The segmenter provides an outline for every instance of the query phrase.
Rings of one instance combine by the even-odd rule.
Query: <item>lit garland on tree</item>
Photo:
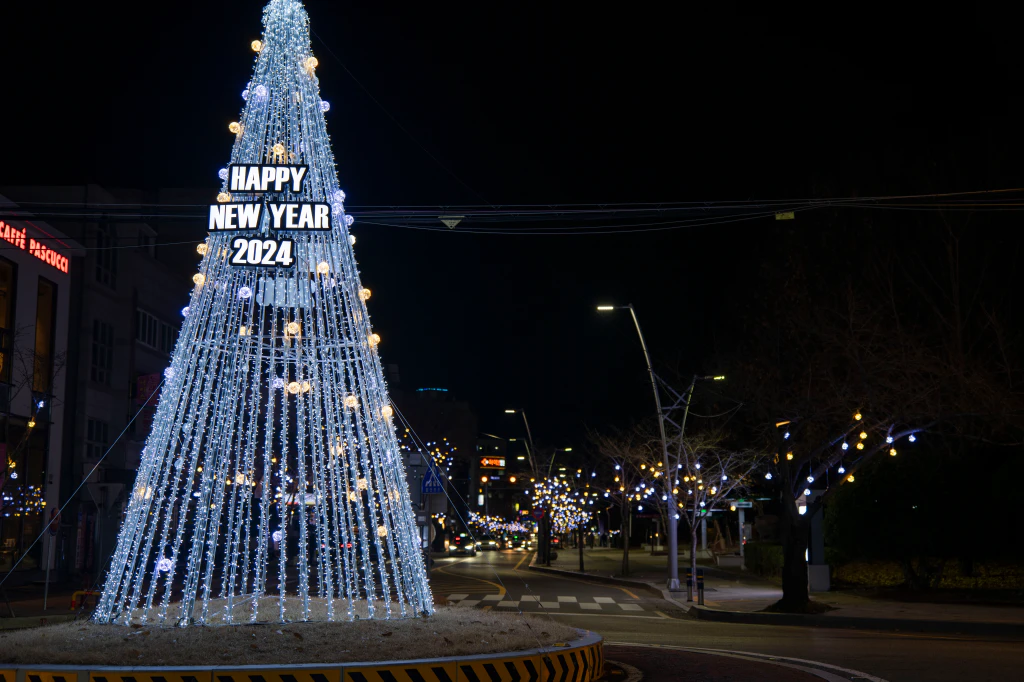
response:
[[[526,533],[531,532],[531,529],[516,520],[508,521],[500,517],[479,514],[470,510],[468,518],[469,525],[481,529],[490,533]]]
[[[573,490],[568,483],[557,478],[550,478],[542,481],[534,481],[533,504],[534,508],[542,508],[546,510],[553,530],[558,533],[568,532],[587,522],[591,514],[583,507],[590,504],[596,495],[581,498],[580,491]]]
[[[259,215],[248,230],[214,231],[197,250],[203,257],[155,415],[95,619],[100,622],[156,621],[176,625],[322,619],[351,621],[359,614],[378,619],[434,612],[377,346],[382,339],[372,331],[366,304],[371,292],[361,286],[348,229],[354,220],[345,213],[324,117],[330,106],[320,98],[306,12],[298,0],[271,0],[263,11],[264,37],[252,43],[257,59],[240,120],[228,126],[234,137],[230,166],[222,170],[218,204]],[[276,232],[270,201],[304,202],[311,214],[321,206],[328,225]],[[237,168],[284,173],[301,175],[297,184],[286,183],[275,192],[237,189]],[[238,245],[248,244],[248,263]],[[274,246],[277,261],[263,253]],[[211,231],[217,211],[211,206]]]

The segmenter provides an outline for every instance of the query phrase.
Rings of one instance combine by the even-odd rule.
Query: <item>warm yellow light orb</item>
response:
[[[357,397],[353,395],[348,395],[344,400],[345,406],[351,408],[355,408],[359,406],[359,401]]]
[[[868,436],[868,434],[864,431],[862,431],[859,435],[859,436],[862,440],[867,438]]]
[[[357,489],[362,491],[368,489],[368,483],[367,479],[363,478],[359,478],[357,481]]]
[[[856,447],[858,450],[862,450],[864,449],[864,445],[863,442],[858,442],[856,446]]]
[[[285,146],[280,142],[275,144],[272,148],[274,155],[279,157],[284,156],[285,152]]]
[[[263,43],[259,40],[253,40],[251,43],[251,49],[255,52],[260,52],[263,47]]]
[[[208,245],[205,243],[201,243],[197,245],[196,251],[201,255],[205,255],[208,251]]]
[[[517,479],[515,476],[510,476],[509,481],[511,483],[515,483]]]
[[[485,483],[488,481],[488,477],[486,476],[482,476],[481,478],[481,482],[484,483]]]
[[[377,531],[378,536],[382,538],[387,536],[387,530],[385,526],[381,525],[382,526],[378,526]]]
[[[389,405],[383,406],[381,411],[384,418],[388,419],[392,417],[393,413],[393,408]]]
[[[225,203],[231,201],[231,194],[226,192],[222,192],[217,195],[217,199],[218,203]]]
[[[895,456],[897,455],[897,451],[895,448],[891,448],[889,452],[890,456],[896,457]]]
[[[786,457],[787,460],[789,461],[793,460],[794,456],[793,452],[787,452]]]
[[[203,285],[206,279],[204,274],[200,273],[196,273],[192,278],[194,283],[199,286]]]
[[[287,333],[294,336],[299,334],[301,327],[298,322],[293,321],[286,324],[286,329]]]
[[[307,72],[311,75],[314,69],[318,66],[318,61],[316,57],[310,56],[305,60],[304,65]]]
[[[854,475],[850,474],[851,475],[847,476],[847,481],[851,483],[855,481],[855,479]]]
[[[239,335],[241,336],[245,336],[249,335],[249,331],[247,327],[245,325],[241,325],[239,329]]]
[[[301,390],[301,384],[296,381],[288,383],[287,388],[288,392],[292,394],[298,394]]]
[[[368,341],[370,346],[373,347],[377,346],[380,342],[381,339],[379,335],[374,333],[369,336]]]
[[[317,265],[316,270],[319,274],[324,275],[328,274],[330,270],[329,264],[325,261],[322,261]]]
[[[230,132],[238,135],[241,131],[241,127],[240,123],[236,122],[231,122],[228,127]]]
[[[859,412],[858,412],[854,414],[853,417],[855,420],[860,421],[862,418],[862,414]]]
[[[370,298],[372,294],[371,290],[367,288],[360,289],[359,296],[360,300],[364,302]]]
[[[311,387],[311,385],[309,381],[303,381],[300,388],[302,393],[305,393],[309,391]]]
[[[357,498],[357,493],[355,492],[349,492],[348,495],[348,499],[351,501],[355,501]]]

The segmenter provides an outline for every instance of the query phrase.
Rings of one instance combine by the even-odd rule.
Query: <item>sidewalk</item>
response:
[[[1024,607],[959,604],[938,604],[875,599],[848,592],[836,591],[813,594],[814,600],[833,607],[833,611],[813,616],[762,613],[763,609],[781,598],[782,590],[778,585],[744,573],[738,569],[725,569],[699,564],[705,571],[705,607],[692,608],[690,613],[699,619],[780,624],[798,624],[879,629],[918,629],[942,631],[979,631],[1024,634]],[[587,575],[600,579],[623,579],[641,582],[664,591],[667,566],[667,556],[651,556],[649,551],[630,549],[630,575],[624,579],[621,574],[622,552],[616,549],[584,549],[584,563]],[[579,575],[579,549],[562,548],[551,568]],[[685,572],[689,564],[689,557],[679,554],[680,580],[685,590]],[[664,595],[686,606],[686,593],[669,593],[665,590]]]

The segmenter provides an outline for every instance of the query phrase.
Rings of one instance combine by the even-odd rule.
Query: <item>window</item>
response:
[[[156,350],[168,353],[172,352],[176,339],[176,330],[170,325],[159,320],[148,312],[141,310],[136,311],[136,341]]]
[[[48,394],[51,388],[54,366],[54,336],[56,324],[56,304],[57,288],[55,284],[43,278],[39,278],[37,298],[35,333],[35,357],[33,379],[33,391],[43,394]]]
[[[11,368],[13,364],[12,350],[13,338],[16,267],[13,263],[4,259],[0,259],[0,382],[11,383]]]
[[[114,229],[109,224],[101,224],[96,227],[96,268],[95,275],[96,281],[116,290],[117,249],[115,249],[116,241]]]
[[[88,418],[87,422],[86,445],[86,459],[93,460],[98,459],[104,455],[109,445],[109,428],[107,423],[96,419]]]
[[[91,380],[110,386],[113,352],[113,330],[111,325],[98,320],[94,320],[93,330],[91,366]]]

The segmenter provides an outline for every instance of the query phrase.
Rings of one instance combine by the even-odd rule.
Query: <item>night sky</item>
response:
[[[860,4],[786,14],[773,4],[753,13],[730,6],[552,3],[392,3],[309,0],[322,96],[333,104],[327,120],[359,243],[356,247],[385,363],[398,363],[404,387],[443,386],[475,405],[483,429],[515,437],[519,426],[501,413],[506,406],[526,407],[537,441],[553,445],[580,444],[584,426],[621,425],[652,410],[642,357],[628,314],[597,315],[596,303],[635,304],[659,372],[714,373],[711,358],[725,346],[723,312],[756,286],[756,268],[777,249],[777,223],[772,219],[615,236],[496,236],[406,229],[360,222],[360,207],[658,202],[839,197],[1021,187],[1024,136],[1020,63],[1012,21],[997,15],[896,15]],[[254,59],[248,42],[260,36],[261,1],[151,3],[5,3],[3,17],[2,185],[94,182],[113,187],[206,187],[213,197],[232,142],[226,123],[236,119]],[[824,216],[809,212],[787,227],[810,232],[831,229]],[[202,226],[180,226],[161,233],[163,242],[202,234]]]

